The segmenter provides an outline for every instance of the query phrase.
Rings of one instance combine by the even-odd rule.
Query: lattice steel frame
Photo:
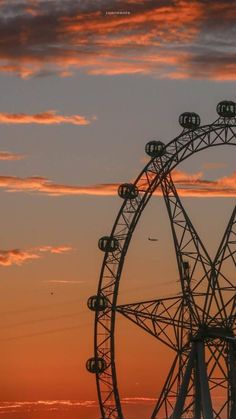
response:
[[[227,145],[236,145],[236,118],[219,117],[214,123],[191,130],[184,129],[180,135],[165,146],[164,153],[159,157],[154,157],[145,167],[134,183],[140,192],[135,199],[125,199],[116,219],[110,235],[118,240],[120,246],[115,251],[105,253],[100,276],[97,295],[105,297],[109,303],[105,310],[95,312],[94,350],[96,359],[101,358],[105,361],[107,367],[103,372],[96,374],[97,389],[102,419],[123,419],[123,415],[118,390],[115,363],[115,325],[116,311],[121,313],[173,349],[176,355],[162,392],[151,417],[153,419],[164,404],[166,419],[181,419],[183,412],[188,417],[200,419],[202,414],[204,419],[219,418],[221,413],[214,410],[211,404],[210,389],[217,385],[224,387],[227,380],[228,397],[226,401],[227,419],[233,419],[236,414],[235,345],[234,340],[235,318],[235,285],[221,273],[221,266],[224,260],[231,258],[235,264],[235,208],[214,261],[211,260],[183,207],[171,179],[171,171],[186,159],[198,152],[214,146]],[[119,284],[126,253],[135,228],[144,209],[157,187],[162,188],[171,224],[182,290],[181,295],[173,298],[120,306],[117,303]],[[221,373],[221,382],[216,383],[214,374],[220,367]],[[196,283],[192,283],[192,278],[201,269],[201,279]],[[220,359],[227,364],[227,372],[221,364]],[[186,258],[191,261],[191,270],[186,264]],[[196,390],[201,379],[201,391]],[[205,349],[208,353],[206,360]],[[227,301],[223,300],[227,294]],[[210,371],[207,375],[207,367]]]

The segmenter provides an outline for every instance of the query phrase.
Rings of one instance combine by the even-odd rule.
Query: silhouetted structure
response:
[[[183,129],[181,134],[166,145],[158,141],[151,141],[146,146],[146,153],[153,158],[138,177],[134,184],[124,184],[119,187],[119,194],[124,200],[110,235],[99,239],[99,248],[105,252],[99,283],[97,295],[89,298],[88,307],[95,312],[95,354],[87,363],[87,370],[96,374],[98,394],[102,418],[123,418],[117,383],[114,354],[115,342],[114,334],[116,313],[120,313],[173,350],[174,360],[161,393],[154,408],[151,418],[180,419],[186,418],[199,419],[236,419],[236,345],[235,330],[236,308],[235,281],[229,275],[228,263],[236,264],[236,206],[233,211],[215,257],[211,258],[208,253],[183,206],[171,177],[171,171],[187,158],[198,152],[214,146],[227,145],[236,145],[236,106],[234,102],[224,101],[217,105],[219,118],[210,125],[200,126],[200,117],[194,113],[185,113],[180,116],[180,123]],[[117,303],[120,278],[125,257],[132,235],[143,210],[157,187],[161,188],[165,202],[171,226],[180,280],[180,293],[174,297],[121,305]]]

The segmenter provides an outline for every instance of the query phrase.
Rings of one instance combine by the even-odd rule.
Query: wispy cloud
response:
[[[59,254],[66,253],[72,251],[72,247],[70,246],[41,246],[43,247],[39,247],[35,249],[39,251],[40,252],[48,252],[54,254]]]
[[[194,175],[190,175],[180,171],[175,171],[173,178],[175,182],[178,187],[179,195],[183,196],[196,197],[236,197],[236,172],[234,172],[228,176],[224,176],[216,180],[207,180],[203,178],[203,174],[204,173],[200,172]]]
[[[157,399],[152,397],[134,396],[136,397],[124,397],[122,400],[123,403],[128,404],[134,404],[147,403],[147,404],[151,403],[151,404],[155,403]]]
[[[126,74],[150,74],[157,77],[180,78],[210,78],[218,80],[236,80],[235,40],[236,30],[236,2],[220,0],[211,1],[199,0],[163,0],[159,2],[152,0],[103,0],[99,2],[84,0],[69,0],[65,1],[59,0],[35,0],[31,2],[21,0],[21,2],[1,1],[0,35],[2,42],[0,56],[0,71],[16,74],[23,78],[48,76],[53,74],[63,77],[70,75],[78,69],[91,74],[113,75]]]
[[[113,196],[117,195],[118,183],[100,184],[87,185],[83,186],[53,183],[49,179],[42,177],[34,177],[24,178],[9,176],[0,176],[0,188],[9,192],[24,192],[42,194],[50,196],[78,196],[82,195],[99,196]],[[236,197],[236,172],[232,173],[231,175],[222,177],[216,180],[205,180],[202,172],[191,174],[177,170],[173,172],[173,179],[178,188],[180,196],[193,197]],[[159,196],[162,192],[158,189],[156,193]],[[57,253],[55,249],[53,253]]]
[[[2,151],[0,151],[0,160],[13,161],[21,160],[26,158],[26,155],[19,154],[15,154],[10,152]]]
[[[19,412],[17,413],[30,412],[28,411],[35,412],[40,412],[45,411],[45,412],[53,410],[54,411],[64,411],[62,410],[75,411],[81,408],[90,408],[96,406],[96,402],[93,400],[86,400],[82,401],[74,400],[40,400],[38,401],[24,401],[2,402],[0,404],[0,415],[4,415]]]
[[[17,113],[0,113],[0,124],[30,124],[53,125],[63,124],[82,125],[86,125],[90,124],[92,119],[94,120],[96,118],[94,117],[90,119],[80,115],[61,115],[57,114],[57,111],[53,110],[49,110],[47,111],[35,114]]]
[[[156,404],[157,400],[157,398],[145,396],[134,396],[132,397],[123,397],[122,399],[122,403],[125,404],[130,404],[135,405],[133,404],[140,405],[144,404],[151,405]],[[225,399],[225,397],[221,395],[217,395],[213,397],[214,402],[215,401],[219,400],[220,401]]]
[[[55,284],[81,284],[85,283],[85,281],[75,280],[48,280],[44,282]]]
[[[55,411],[68,411],[80,412],[80,409],[84,408],[88,408],[90,409],[99,407],[95,400],[40,400],[38,401],[24,401],[2,402],[0,404],[0,415],[8,414],[17,412],[22,413],[27,411],[34,412],[45,412],[54,410]],[[139,405],[150,404],[152,405],[156,403],[157,399],[152,397],[138,396],[132,397],[123,397],[121,400],[122,404]],[[214,396],[213,398],[214,402],[220,401],[224,400],[224,396]]]
[[[104,184],[96,185],[80,186],[76,186],[64,184],[58,184],[52,182],[46,178],[42,177],[33,177],[23,178],[11,176],[0,176],[0,188],[7,190],[9,192],[23,192],[38,193],[53,196],[80,195],[115,195],[117,191],[118,184]]]
[[[202,168],[206,170],[212,170],[219,169],[227,167],[227,164],[222,162],[207,162],[202,165]]]
[[[26,262],[32,260],[38,259],[42,257],[43,253],[60,254],[67,253],[72,251],[72,247],[68,246],[55,246],[57,247],[49,246],[44,246],[40,247],[36,247],[31,249],[16,249],[4,250],[0,249],[0,266],[8,267],[9,266],[16,265],[20,266]]]

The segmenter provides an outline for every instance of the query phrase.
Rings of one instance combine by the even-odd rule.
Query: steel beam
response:
[[[183,378],[179,393],[177,399],[171,419],[181,419],[183,413],[184,407],[184,405],[188,391],[190,380],[193,370],[195,362],[196,352],[196,346],[195,342],[193,342],[191,351],[189,357],[189,358]]]
[[[211,398],[208,379],[206,366],[205,359],[204,343],[203,341],[199,341],[196,343],[197,347],[197,374],[199,374],[199,378],[201,395],[201,403],[202,409],[203,419],[214,419],[213,415],[213,411]]]

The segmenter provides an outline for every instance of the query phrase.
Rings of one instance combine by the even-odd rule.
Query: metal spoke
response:
[[[161,186],[167,209],[171,225],[172,233],[180,279],[183,297],[185,299],[188,306],[191,317],[199,322],[202,320],[198,316],[199,311],[196,306],[199,293],[209,293],[210,274],[212,267],[212,262],[204,246],[184,208],[171,178],[171,174],[169,174],[161,181]],[[197,274],[199,278],[197,282],[193,285],[193,279]]]
[[[176,351],[180,350],[180,339],[177,339],[182,329],[186,329],[189,334],[192,330],[191,325],[188,321],[184,319],[184,315],[186,308],[182,297],[174,297],[172,298],[162,299],[138,303],[117,306],[116,310],[134,323],[159,340],[164,343],[172,349]],[[181,349],[182,347],[182,339],[181,341]]]

